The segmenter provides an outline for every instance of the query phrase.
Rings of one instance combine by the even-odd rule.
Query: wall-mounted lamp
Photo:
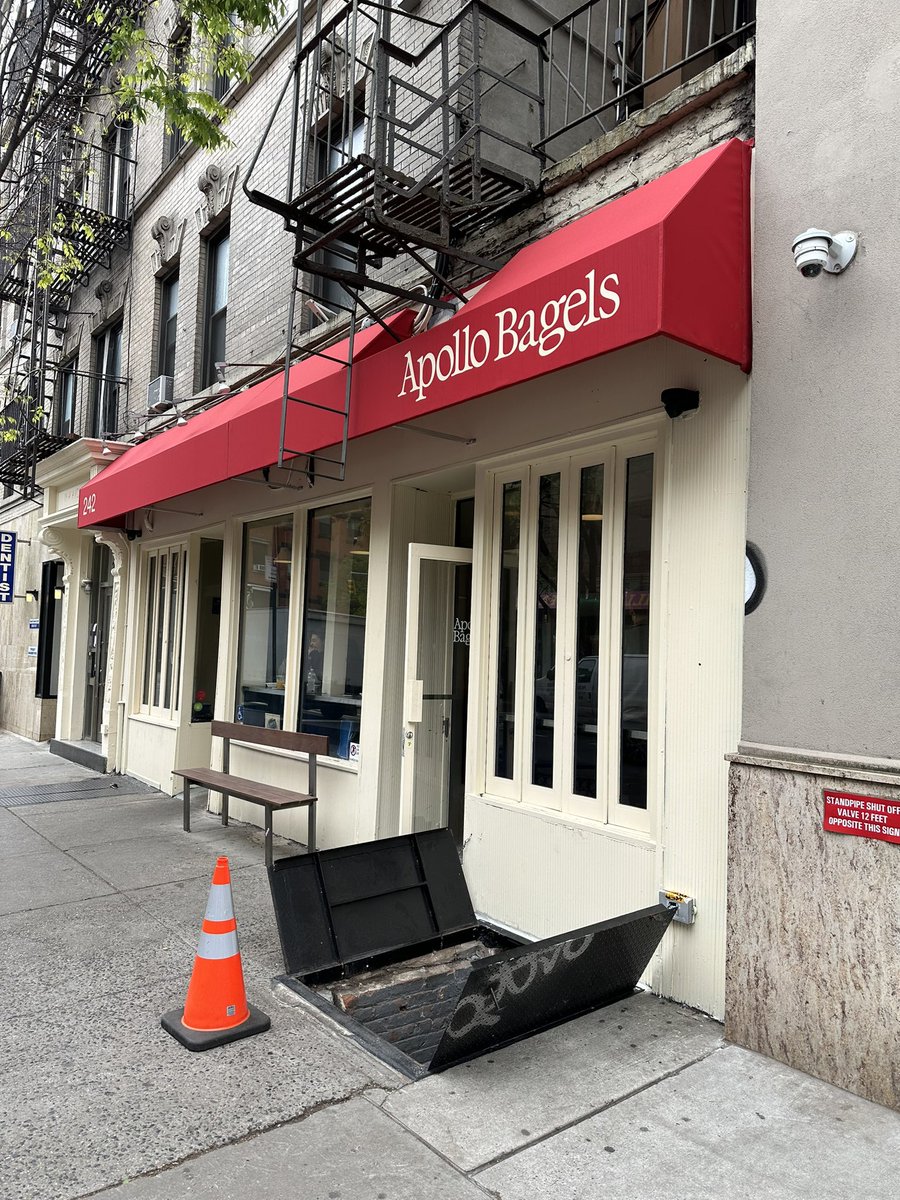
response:
[[[660,395],[661,402],[669,418],[674,419],[699,408],[700,396],[699,391],[685,388],[669,388],[662,391]]]
[[[83,593],[88,594],[92,593],[93,584],[93,580],[89,578],[81,580],[80,586]]]
[[[58,601],[62,599],[65,593],[65,587],[62,583],[54,587],[54,600]]]
[[[26,603],[36,603],[39,599],[39,592],[35,589],[30,589],[25,592]]]

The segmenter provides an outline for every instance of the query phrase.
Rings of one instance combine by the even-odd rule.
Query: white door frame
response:
[[[401,777],[400,833],[412,833],[414,816],[415,740],[416,726],[421,722],[424,687],[424,681],[416,678],[419,646],[419,625],[418,618],[420,595],[421,567],[423,560],[457,564],[473,564],[473,551],[467,548],[421,543],[409,543],[408,560],[405,650],[403,692],[403,731]]]

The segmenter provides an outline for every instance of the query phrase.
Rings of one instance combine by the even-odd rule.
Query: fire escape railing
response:
[[[89,142],[58,131],[42,144],[39,165],[32,181],[22,186],[22,196],[10,223],[11,237],[0,249],[0,299],[17,307],[16,330],[4,381],[6,410],[15,415],[16,442],[2,437],[0,483],[30,500],[40,492],[35,477],[39,462],[85,431],[60,419],[58,374],[72,293],[98,264],[108,266],[112,250],[129,237],[133,199],[134,160],[103,141]]]
[[[546,132],[539,143],[553,159],[575,151],[591,137],[607,132],[632,114],[668,94],[675,87],[740,47],[751,37],[755,27],[755,0],[584,0],[574,10],[551,25],[545,33],[547,60],[546,105]]]
[[[346,390],[341,448],[333,458],[318,458],[319,473],[343,479],[349,418],[354,332],[359,318],[383,322],[383,305],[400,301],[428,308],[452,308],[464,301],[463,281],[500,265],[475,254],[468,244],[473,235],[535,194],[546,156],[534,146],[543,136],[543,39],[479,0],[468,0],[449,22],[437,23],[376,0],[351,0],[325,21],[322,2],[309,37],[298,17],[297,50],[291,72],[245,177],[244,188],[250,200],[279,214],[294,237],[294,277],[289,302],[286,367],[298,353],[296,319],[298,302],[302,326],[343,312],[350,321]],[[308,402],[288,395],[286,370],[279,464],[296,453],[283,439],[289,404]],[[419,278],[408,283],[397,261],[403,259]],[[287,169],[276,149],[288,145]]]
[[[129,238],[133,196],[134,163],[127,151],[127,136],[90,142],[76,136],[89,98],[101,87],[109,67],[109,24],[125,17],[140,20],[147,7],[147,0],[98,0],[86,6],[79,0],[61,0],[50,19],[44,6],[23,7],[14,34],[17,40],[2,105],[10,121],[21,103],[37,116],[37,123],[18,150],[10,178],[2,180],[5,240],[0,243],[0,298],[16,308],[15,333],[7,353],[0,395],[0,484],[30,500],[41,493],[35,478],[38,463],[76,435],[54,411],[59,391],[58,373],[72,293],[98,264],[109,265],[111,251]],[[21,91],[36,84],[26,97]]]

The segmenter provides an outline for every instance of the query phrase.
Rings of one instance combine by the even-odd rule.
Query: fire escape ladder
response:
[[[339,449],[333,457],[308,463],[309,471],[344,479],[352,387],[354,337],[359,328],[402,306],[425,307],[423,317],[464,304],[466,285],[500,265],[478,249],[477,238],[503,214],[528,201],[538,189],[544,154],[533,147],[543,138],[543,39],[480,0],[469,0],[443,25],[405,11],[397,0],[349,0],[326,18],[326,0],[319,0],[311,32],[304,40],[303,6],[298,14],[296,52],[291,69],[248,170],[243,188],[251,201],[278,214],[293,237],[293,280],[289,298],[286,368],[304,355],[330,355],[326,345],[349,325],[345,398]],[[286,369],[279,464],[301,452],[285,443],[290,405],[311,403],[289,395]],[[315,326],[333,320],[317,340]]]

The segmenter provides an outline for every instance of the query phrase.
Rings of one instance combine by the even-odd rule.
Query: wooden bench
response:
[[[222,793],[222,825],[228,825],[229,796],[258,804],[265,809],[265,859],[267,867],[273,866],[273,811],[308,806],[308,829],[307,850],[312,853],[316,848],[316,772],[317,754],[328,754],[328,740],[325,736],[297,733],[227,722],[213,721],[211,725],[212,736],[223,738],[223,771],[216,771],[206,767],[177,768],[172,773],[183,778],[183,828],[190,832],[190,786],[196,784]],[[268,747],[303,752],[308,755],[308,793],[297,792],[229,774],[230,744],[232,740]]]

